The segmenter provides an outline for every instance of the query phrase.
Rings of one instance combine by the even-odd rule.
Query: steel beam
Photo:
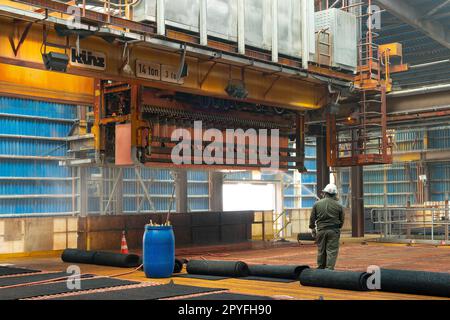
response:
[[[363,166],[351,166],[351,199],[352,221],[352,237],[357,238],[364,237],[365,232],[364,215],[364,197]],[[356,157],[359,153],[357,147],[357,143],[356,141],[353,147],[352,153],[352,157]],[[358,137],[358,134],[356,130],[352,130],[352,140],[357,141]]]
[[[79,167],[74,169],[78,172],[79,179],[77,184],[78,202],[78,207],[79,213],[81,217],[85,217],[87,216],[89,211],[88,206],[88,196],[89,198],[88,189],[88,177],[87,168],[85,167]]]
[[[426,18],[430,18],[431,17],[436,13],[443,8],[448,5],[450,5],[450,0],[446,0],[441,3],[437,5],[425,15]]]
[[[188,186],[187,179],[187,171],[185,170],[176,170],[176,175],[175,173],[176,178],[174,182],[175,184],[175,192],[176,212],[179,213],[184,213],[188,212],[188,197],[187,190]]]
[[[278,0],[272,0],[272,5],[271,9],[272,15],[272,34],[278,34]],[[272,62],[278,63],[279,59],[278,38],[279,37],[272,37]]]
[[[403,0],[391,1],[393,0],[375,0],[375,2],[388,11],[403,21],[414,27],[418,28],[433,39],[441,44],[446,47],[450,49],[450,31],[445,26],[438,22],[425,19],[423,19],[424,13],[407,3],[407,1]]]
[[[317,174],[317,196],[321,197],[320,196],[322,191],[329,182],[330,174],[330,169],[327,163],[327,154],[326,133],[325,126],[321,126],[321,132],[316,138],[316,152]]]
[[[365,231],[364,218],[364,199],[363,176],[363,167],[359,166],[351,167],[351,199],[352,221],[352,237],[357,238],[364,237]]]
[[[154,35],[156,30],[154,26],[145,25],[137,22],[126,19],[121,18],[90,10],[86,10],[82,18],[88,21],[96,23],[102,25],[107,25],[109,24],[126,29],[129,29],[136,32],[141,32],[150,34]],[[64,14],[68,12],[70,5],[65,3],[55,1],[47,0],[13,0],[16,2],[49,10]]]
[[[210,210],[215,212],[219,212],[223,211],[223,182],[224,174],[221,172],[211,172],[210,175]]]

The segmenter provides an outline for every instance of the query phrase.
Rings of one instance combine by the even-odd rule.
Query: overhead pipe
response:
[[[413,89],[409,89],[397,91],[392,92],[387,95],[390,98],[398,97],[402,97],[416,95],[431,93],[440,92],[448,90],[450,90],[450,83],[446,84],[432,86],[422,87]]]
[[[446,60],[435,61],[427,63],[420,64],[414,65],[409,66],[409,69],[415,69],[424,68],[437,65],[446,63],[450,63],[450,59],[446,59]]]

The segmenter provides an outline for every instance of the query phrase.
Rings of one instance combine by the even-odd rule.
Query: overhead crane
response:
[[[185,129],[193,134],[195,121],[202,121],[204,129],[213,128],[225,133],[227,129],[279,130],[279,148],[275,149],[271,144],[265,145],[273,157],[276,151],[277,166],[283,170],[294,169],[304,171],[304,139],[308,128],[306,124],[309,112],[323,109],[323,118],[327,120],[328,163],[331,167],[392,163],[386,123],[386,93],[391,90],[390,71],[393,66],[392,57],[401,57],[401,48],[394,44],[374,49],[371,29],[361,41],[358,67],[353,70],[337,69],[330,63],[323,63],[321,59],[328,54],[319,53],[319,45],[331,48],[333,44],[321,41],[317,37],[330,32],[326,29],[316,32],[310,24],[305,12],[310,12],[311,0],[300,0],[302,17],[300,32],[301,51],[294,55],[284,54],[278,48],[280,39],[272,36],[270,50],[246,45],[244,18],[238,12],[237,25],[237,38],[231,40],[209,35],[202,7],[208,1],[200,0],[200,24],[195,31],[179,28],[165,22],[164,9],[157,10],[154,21],[137,21],[133,17],[133,3],[125,2],[122,7],[111,1],[100,1],[104,10],[93,10],[89,4],[97,1],[0,0],[0,63],[43,70],[50,69],[94,79],[93,100],[85,102],[93,106],[93,117],[89,132],[85,127],[79,129],[78,136],[92,137],[92,149],[74,140],[72,151],[73,163],[130,165],[138,163],[158,167],[174,166],[171,155],[178,142],[171,139],[176,129]],[[268,166],[259,161],[252,163],[250,155],[261,148],[249,139],[229,148],[225,143],[221,153],[231,152],[234,160],[244,151],[244,161],[228,164],[225,160],[212,164],[195,158],[195,148],[206,150],[213,139],[200,135],[200,141],[193,140],[188,147],[192,151],[191,162],[184,167],[227,169],[256,169]],[[355,109],[348,112],[339,109],[339,102],[343,99],[355,102]],[[276,1],[268,1],[271,11],[276,16]],[[245,5],[244,0],[236,0],[237,6]],[[397,71],[404,65],[401,61],[395,66]],[[276,25],[272,34],[279,34]],[[54,61],[43,60],[43,55]],[[159,6],[165,2],[157,0]]]

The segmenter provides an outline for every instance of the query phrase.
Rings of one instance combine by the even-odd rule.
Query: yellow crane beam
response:
[[[299,76],[287,77],[280,73],[275,72],[271,73],[248,66],[225,64],[219,60],[206,59],[199,56],[186,56],[189,74],[181,83],[175,83],[170,79],[170,75],[177,71],[180,63],[180,51],[172,48],[156,47],[140,42],[130,46],[129,62],[133,75],[122,74],[120,70],[124,63],[123,54],[124,50],[123,43],[109,43],[96,36],[91,36],[79,41],[79,47],[82,53],[87,54],[91,52],[97,57],[104,57],[105,67],[97,68],[87,64],[73,63],[73,53],[77,40],[75,36],[70,36],[68,40],[68,49],[64,49],[47,46],[46,51],[63,52],[68,54],[71,61],[67,70],[67,74],[82,76],[88,78],[109,79],[119,81],[125,81],[151,87],[215,97],[228,98],[225,89],[231,79],[244,80],[249,94],[247,101],[300,110],[315,109],[323,107],[327,102],[328,91],[324,83]],[[42,45],[44,40],[43,23],[34,23],[16,54],[10,40],[11,36],[18,33],[16,28],[20,28],[13,18],[0,17],[0,63],[43,70],[45,70],[42,58]],[[47,41],[62,46],[66,45],[66,38],[57,36],[53,27],[48,25],[48,34]],[[162,79],[154,79],[139,68],[143,65],[147,69],[152,66],[161,72]],[[48,77],[60,77],[55,73],[51,73]],[[169,73],[169,78],[165,78],[164,73]],[[49,83],[48,89],[53,89]]]

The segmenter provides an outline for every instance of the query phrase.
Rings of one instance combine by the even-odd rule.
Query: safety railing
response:
[[[371,210],[371,221],[376,225],[380,226],[381,237],[385,239],[396,240],[409,240],[442,241],[449,242],[450,217],[448,204],[444,206],[429,208],[425,207],[415,208],[375,208]]]

